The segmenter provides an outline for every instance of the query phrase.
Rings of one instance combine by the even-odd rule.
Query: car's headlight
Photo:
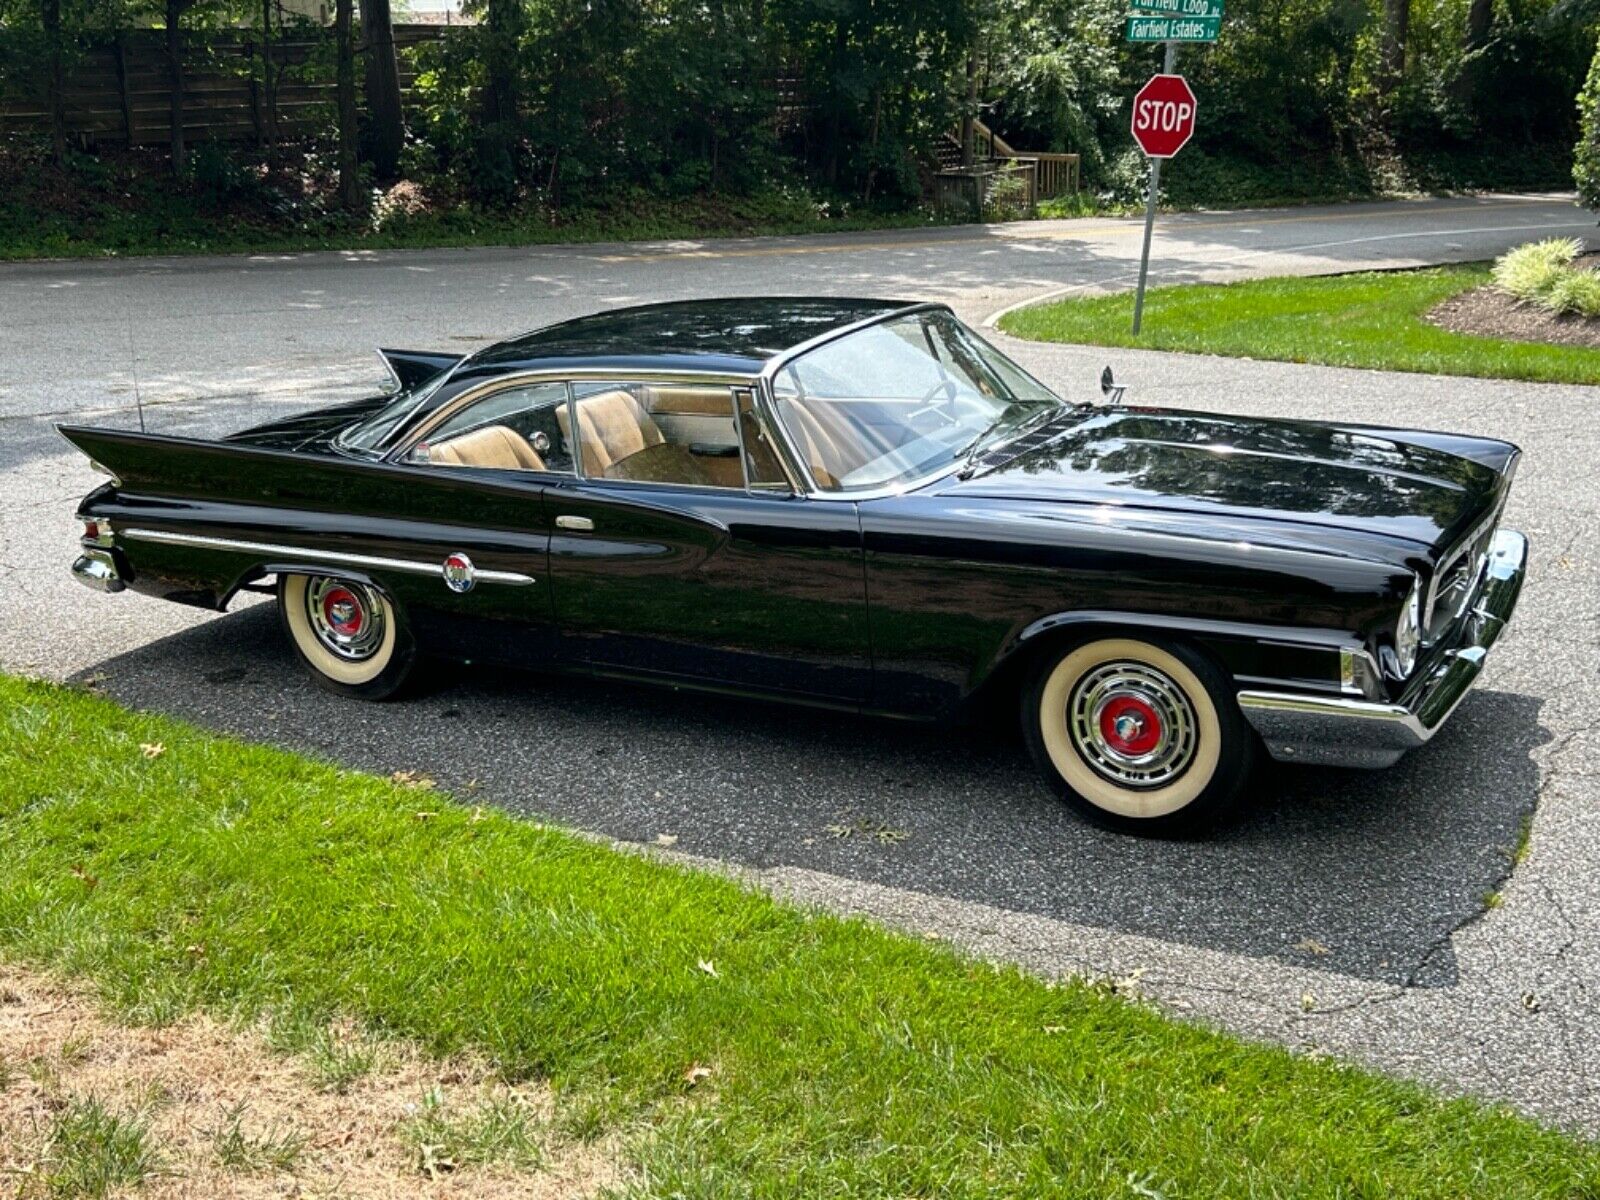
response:
[[[1415,667],[1421,642],[1421,608],[1420,581],[1414,581],[1413,586],[1403,606],[1397,622],[1394,639],[1395,665],[1398,677],[1402,679],[1409,677]]]

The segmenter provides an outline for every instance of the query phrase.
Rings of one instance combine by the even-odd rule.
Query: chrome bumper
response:
[[[109,550],[87,549],[72,563],[72,574],[78,581],[95,590],[107,593],[115,593],[124,590],[125,584],[118,571],[114,558]]]
[[[1522,533],[1502,530],[1495,536],[1489,552],[1484,581],[1458,641],[1424,680],[1411,686],[1403,705],[1293,693],[1245,691],[1238,694],[1239,705],[1276,760],[1306,764],[1372,768],[1389,767],[1408,750],[1426,743],[1451,715],[1481,671],[1488,652],[1502,632],[1515,607],[1525,575],[1528,544]]]

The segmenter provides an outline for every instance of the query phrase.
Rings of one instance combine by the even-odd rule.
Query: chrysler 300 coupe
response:
[[[83,500],[79,579],[221,611],[242,588],[274,593],[292,646],[322,685],[374,700],[399,694],[420,655],[566,669],[918,718],[1015,707],[1043,776],[1082,815],[1121,830],[1170,833],[1215,823],[1235,804],[1258,752],[1293,762],[1381,768],[1434,735],[1468,689],[1513,610],[1525,571],[1526,539],[1498,526],[1519,453],[1505,442],[1450,434],[1173,411],[1057,397],[937,304],[790,297],[660,304],[602,313],[547,327],[466,356],[385,350],[393,391],[209,441],[73,426],[61,432],[114,477]]]

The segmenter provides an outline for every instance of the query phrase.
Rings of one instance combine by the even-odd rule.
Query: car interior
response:
[[[573,471],[574,417],[585,477],[740,488],[746,484],[731,387],[608,382],[574,384],[570,409],[564,384],[548,384],[494,394],[448,420],[411,454],[412,462],[509,470]]]

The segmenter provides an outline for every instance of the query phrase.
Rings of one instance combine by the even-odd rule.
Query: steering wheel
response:
[[[918,400],[919,407],[910,414],[909,421],[930,413],[943,419],[946,424],[953,425],[958,423],[958,418],[944,410],[944,406],[935,402],[942,392],[945,405],[952,405],[958,398],[958,389],[954,380],[947,377],[942,379],[925,392]]]

